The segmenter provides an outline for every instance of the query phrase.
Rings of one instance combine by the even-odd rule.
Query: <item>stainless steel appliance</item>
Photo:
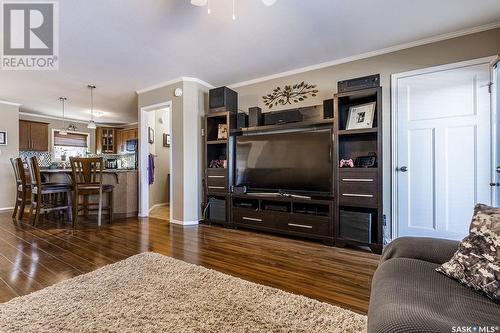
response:
[[[126,151],[129,152],[136,152],[138,147],[138,140],[136,139],[130,139],[126,141]]]
[[[106,159],[105,165],[106,169],[116,169],[118,168],[118,164],[117,159]]]

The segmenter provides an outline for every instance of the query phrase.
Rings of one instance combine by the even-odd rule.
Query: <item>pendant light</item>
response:
[[[62,110],[62,119],[63,125],[60,131],[59,132],[60,135],[67,135],[67,132],[65,124],[65,103],[67,99],[66,97],[59,97],[60,102],[61,100]]]
[[[93,91],[96,87],[95,85],[91,84],[89,84],[88,87],[90,90],[90,101],[91,99],[90,106],[90,111],[91,113],[90,120],[87,127],[89,129],[96,129],[96,125],[94,121],[93,112]]]

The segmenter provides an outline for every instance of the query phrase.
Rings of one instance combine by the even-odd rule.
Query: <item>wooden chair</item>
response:
[[[10,161],[13,167],[16,181],[16,195],[15,206],[14,211],[12,217],[17,220],[18,210],[19,212],[19,219],[23,218],[26,203],[30,201],[31,185],[28,181],[26,175],[22,159],[20,158],[11,158]]]
[[[113,192],[114,186],[112,185],[102,183],[103,179],[103,166],[104,162],[102,157],[96,158],[75,158],[71,157],[70,162],[72,170],[72,176],[74,188],[74,196],[73,201],[74,209],[74,223],[77,222],[79,212],[83,210],[86,217],[89,211],[95,211],[95,207],[97,204],[98,218],[98,225],[101,226],[102,216],[102,211],[107,209],[108,217],[108,223],[111,223],[113,219]],[[90,203],[88,197],[92,195],[99,195],[98,203]],[[107,194],[107,206],[103,208],[103,193]],[[80,196],[83,196],[83,203],[80,203]]]
[[[30,162],[31,192],[30,222],[35,225],[37,224],[41,213],[47,213],[55,211],[66,211],[68,216],[68,220],[73,221],[72,215],[71,192],[72,189],[70,184],[48,184],[42,183],[39,164],[36,157],[31,157]],[[32,223],[33,213],[34,211],[34,219]]]

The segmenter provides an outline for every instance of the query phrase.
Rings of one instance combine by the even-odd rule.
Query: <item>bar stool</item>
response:
[[[68,216],[68,220],[72,221],[71,186],[70,184],[44,184],[41,180],[40,168],[36,157],[31,157],[30,162],[31,194],[30,221],[35,227],[38,222],[41,213],[47,213],[55,211],[59,211],[66,212]],[[33,213],[34,211],[34,219],[32,223]]]
[[[108,223],[111,223],[113,219],[113,194],[114,186],[109,184],[103,184],[103,158],[77,158],[71,157],[70,160],[74,190],[73,204],[74,206],[74,220],[73,224],[77,223],[79,211],[83,210],[85,215],[90,211],[98,210],[98,225],[101,226],[102,215],[102,211],[106,210],[108,214]],[[90,203],[88,199],[92,195],[99,195],[98,203]],[[103,207],[103,193],[107,194],[107,206]],[[83,196],[83,203],[80,205],[80,196]],[[94,208],[97,204],[97,209]]]
[[[10,161],[13,167],[16,181],[16,195],[15,206],[12,218],[17,220],[18,210],[19,212],[19,219],[23,218],[25,207],[27,202],[30,202],[31,185],[27,179],[26,174],[23,163],[21,158],[10,158]]]

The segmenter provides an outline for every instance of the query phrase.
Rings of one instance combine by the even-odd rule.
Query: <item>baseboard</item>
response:
[[[15,210],[14,209],[14,207],[3,207],[5,208],[0,208],[0,212],[9,211]]]
[[[198,220],[190,221],[183,221],[172,219],[171,218],[170,223],[179,225],[188,226],[198,225],[199,223],[199,221]]]
[[[169,202],[164,202],[166,203],[161,203],[153,205],[150,209],[149,207],[148,213],[152,211],[154,209],[158,207],[169,206]]]

